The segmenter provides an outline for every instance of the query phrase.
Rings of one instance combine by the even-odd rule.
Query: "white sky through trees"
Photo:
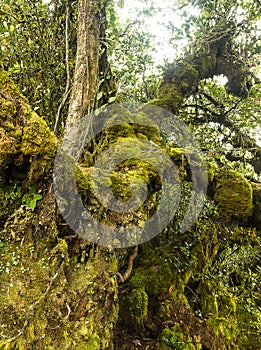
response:
[[[141,20],[141,15],[144,22],[144,29],[155,37],[154,42],[155,50],[152,54],[155,60],[155,64],[162,64],[164,60],[172,62],[179,53],[183,51],[184,47],[188,44],[187,40],[181,40],[176,43],[169,44],[172,36],[171,30],[167,29],[169,23],[173,24],[177,27],[181,27],[183,21],[181,15],[182,11],[178,9],[170,9],[173,2],[168,0],[162,1],[148,1],[132,0],[131,2],[125,1],[123,8],[116,8],[119,15],[120,22],[127,25],[128,21]],[[186,9],[190,13],[197,14],[198,10],[191,6]],[[146,15],[149,11],[150,15]]]

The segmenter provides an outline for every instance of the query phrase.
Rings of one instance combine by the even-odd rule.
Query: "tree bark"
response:
[[[102,1],[100,0],[80,0],[78,6],[78,27],[77,46],[76,65],[74,75],[74,79],[73,88],[70,101],[66,127],[69,128],[73,124],[78,121],[92,110],[94,109],[98,83],[99,59],[99,49],[100,45],[99,40],[100,27],[102,19],[101,17]]]
[[[100,31],[100,29],[102,22],[102,16],[103,0],[79,0],[78,5],[78,14],[77,47],[76,62],[72,89],[65,131],[65,145],[68,150],[72,149],[75,145],[75,140],[77,140],[77,135],[79,131],[79,123],[82,118],[88,117],[92,112],[94,110],[98,86],[99,70]]]

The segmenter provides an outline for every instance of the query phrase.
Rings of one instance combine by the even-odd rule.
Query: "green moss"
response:
[[[41,224],[42,219],[36,214],[21,208],[6,222],[4,231],[0,232],[1,280],[0,300],[1,316],[1,332],[8,338],[0,340],[0,348],[21,349],[26,350],[31,348],[38,349],[55,349],[60,348],[67,349],[71,348],[76,349],[106,349],[111,347],[112,330],[118,316],[117,285],[107,272],[109,266],[116,266],[115,256],[111,265],[111,258],[106,251],[92,258],[91,251],[87,263],[83,263],[87,258],[85,254],[79,264],[77,254],[69,260],[67,240],[57,238],[58,232],[53,216],[55,212],[47,198],[43,198],[43,206],[48,208],[49,221],[44,217],[45,223]],[[26,320],[28,323],[21,335],[15,339],[11,339],[17,336],[25,323]]]
[[[229,344],[228,349],[242,349],[236,345],[238,336],[240,331],[235,323],[231,322],[231,319],[227,318],[217,317],[218,316],[214,317],[213,317],[208,320],[208,323],[212,328],[217,336],[222,336],[226,343]]]
[[[76,182],[80,190],[84,193],[85,193],[90,190],[92,182],[90,174],[91,170],[90,168],[86,168],[79,166],[77,166],[76,171]]]
[[[145,331],[144,324],[147,320],[148,310],[148,296],[144,288],[133,288],[130,295],[125,296],[121,299],[120,306],[120,311],[119,315],[121,324],[122,324],[136,332],[141,333]]]
[[[239,219],[246,219],[252,214],[253,210],[253,190],[249,182],[239,173],[235,171],[231,170],[224,170],[224,168],[216,178],[217,184],[214,199],[217,203],[217,207],[223,219],[228,220],[233,217]]]
[[[181,79],[179,83],[179,73],[176,69],[174,73],[174,74],[176,81],[179,85],[179,89],[185,97],[188,93],[188,92],[195,89],[198,83],[198,79],[199,75],[198,71],[190,64],[188,64],[181,68],[182,70],[183,68],[184,72],[180,72],[181,74]]]
[[[161,138],[160,131],[157,125],[154,124],[147,114],[141,111],[137,113],[133,113],[126,109],[122,105],[118,105],[113,106],[109,113],[112,115],[108,119],[106,125],[106,135],[109,139],[111,144],[114,140],[120,138],[137,137],[143,139],[148,139],[156,143],[161,143]]]
[[[167,152],[174,160],[178,160],[182,159],[183,161],[184,157],[184,149],[176,147],[173,147],[171,142],[170,145],[166,147]]]
[[[17,112],[16,108],[14,103],[9,101],[0,100],[0,118],[1,120],[10,119],[14,118],[16,116]]]
[[[213,52],[209,54],[204,54],[200,56],[200,60],[196,61],[197,68],[200,75],[201,79],[211,75],[216,65],[216,54],[214,50],[213,51]]]
[[[27,103],[27,102],[26,98],[22,95],[14,84],[10,79],[7,72],[1,67],[0,68],[0,86],[3,92],[6,99],[10,99],[11,95],[15,100],[17,98],[23,102],[23,103]],[[13,107],[12,110],[14,110]]]
[[[50,165],[46,164],[46,159],[54,158],[57,140],[46,124],[36,113],[32,111],[25,98],[19,92],[4,71],[0,69],[0,87],[3,92],[0,98],[0,166],[9,166],[10,163],[15,162],[14,158],[18,153],[19,157],[19,167],[23,167],[23,155],[27,156],[31,156],[31,165],[28,176],[29,181],[37,181],[42,174],[50,169]],[[25,169],[28,171],[28,164]],[[37,156],[38,159],[32,158]]]
[[[160,107],[170,111],[174,113],[178,112],[178,111],[182,104],[184,97],[176,85],[172,84],[163,84],[160,89],[159,95],[158,98],[149,102],[151,104],[156,105]]]
[[[211,281],[202,281],[199,286],[197,292],[199,296],[200,294],[202,312],[206,315],[207,314],[215,315],[218,314],[219,309],[218,305],[218,301],[217,297],[218,297],[216,284],[215,284]]]
[[[26,118],[27,118],[25,126],[23,130],[23,136],[22,140],[21,151],[26,155],[36,156],[40,155],[46,158],[50,158],[54,157],[56,151],[57,141],[54,135],[50,130],[47,125],[45,121],[32,111],[27,112],[29,113],[25,113]]]
[[[212,183],[215,177],[218,173],[218,166],[213,162],[208,162],[207,160],[206,164],[208,176],[209,182]]]
[[[160,185],[160,180],[155,170],[146,162],[140,161],[131,160],[122,164],[122,165],[117,171],[113,171],[110,177],[110,181],[113,192],[115,196],[120,198],[125,201],[129,199],[133,196],[139,198],[141,192],[144,187],[144,182],[148,186],[150,182],[154,182],[156,184]]]
[[[6,161],[8,161],[9,157],[15,155],[19,150],[19,146],[21,139],[22,131],[20,126],[14,124],[17,124],[17,117],[18,111],[17,111],[20,107],[17,97],[18,93],[13,85],[9,80],[7,75],[0,70],[0,87],[4,94],[0,96],[0,165],[4,165]]]
[[[172,112],[176,114],[179,110],[185,97],[189,95],[195,89],[198,84],[199,76],[199,72],[192,64],[188,63],[177,63],[174,70],[171,66],[165,77],[165,81],[163,81],[161,85],[159,90],[159,94],[157,99],[150,102],[150,103],[155,104]]]
[[[15,130],[7,132],[4,128],[0,128],[0,165],[2,166],[8,161],[10,157],[15,155],[19,150],[19,143],[21,138],[21,134],[19,130]]]
[[[202,349],[202,345],[200,344],[193,344],[192,339],[184,329],[177,323],[171,329],[169,328],[165,328],[162,332],[160,337],[160,341],[157,344],[157,350],[166,350],[170,349],[185,350],[198,350]]]

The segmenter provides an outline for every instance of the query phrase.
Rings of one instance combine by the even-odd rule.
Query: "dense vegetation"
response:
[[[53,0],[48,3],[28,0],[10,1],[0,0],[1,69],[0,74],[0,258],[0,349],[166,349],[261,349],[261,213],[261,150],[257,140],[260,124],[260,37],[261,5],[257,0],[223,1],[199,0],[169,1],[168,13],[178,10],[183,20],[179,27],[174,21],[167,24],[173,46],[186,38],[187,48],[173,61],[165,62],[160,69],[153,64],[153,38],[144,25],[145,18],[164,12],[155,1],[145,1],[138,13],[138,20],[122,23],[117,13],[117,7],[123,8],[124,2],[89,0]],[[141,158],[145,141],[161,148],[176,165],[182,186],[182,200],[172,222],[155,238],[135,248],[112,248],[100,246],[83,238],[70,228],[57,208],[53,186],[53,168],[56,152],[64,133],[78,122],[75,116],[80,110],[72,104],[82,96],[85,111],[102,109],[98,117],[103,118],[104,111],[110,110],[109,126],[86,145],[76,165],[76,179],[79,193],[84,204],[96,219],[113,227],[142,226],[155,213],[161,192],[161,179],[156,170],[164,166],[160,157],[153,165]],[[188,231],[180,233],[180,225],[190,199],[194,179],[191,160],[194,153],[178,143],[174,136],[164,135],[156,125],[145,124],[155,106],[163,108],[183,120],[199,142],[207,168],[208,188],[203,210]],[[114,195],[125,203],[133,194],[142,192],[141,180],[148,184],[147,200],[133,214],[114,212],[102,206],[95,195],[92,172],[97,156],[118,143],[128,157],[114,168],[109,178]],[[80,65],[79,46],[88,51],[89,66],[82,65],[84,89],[75,88]],[[81,19],[88,14],[92,26],[87,26],[89,42],[80,40],[87,34],[80,31]],[[72,198],[62,203],[69,216],[74,202]],[[71,183],[65,180],[60,185],[70,192]],[[127,109],[125,102],[135,103],[133,112]],[[140,107],[137,102],[147,103]]]

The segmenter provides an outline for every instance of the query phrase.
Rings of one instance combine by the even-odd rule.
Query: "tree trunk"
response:
[[[103,0],[79,0],[78,5],[78,19],[77,42],[77,48],[76,61],[72,91],[70,100],[65,132],[65,147],[69,151],[75,147],[75,142],[78,138],[79,131],[79,123],[83,118],[87,118],[93,111],[95,107],[99,75],[99,62],[100,40],[100,28],[103,20],[102,16]]]
[[[78,6],[78,25],[76,65],[75,67],[73,87],[70,102],[66,128],[69,129],[74,123],[78,123],[81,118],[87,115],[94,109],[98,84],[99,62],[99,58],[100,38],[99,40],[100,27],[102,22],[101,13],[103,0],[80,0]]]

